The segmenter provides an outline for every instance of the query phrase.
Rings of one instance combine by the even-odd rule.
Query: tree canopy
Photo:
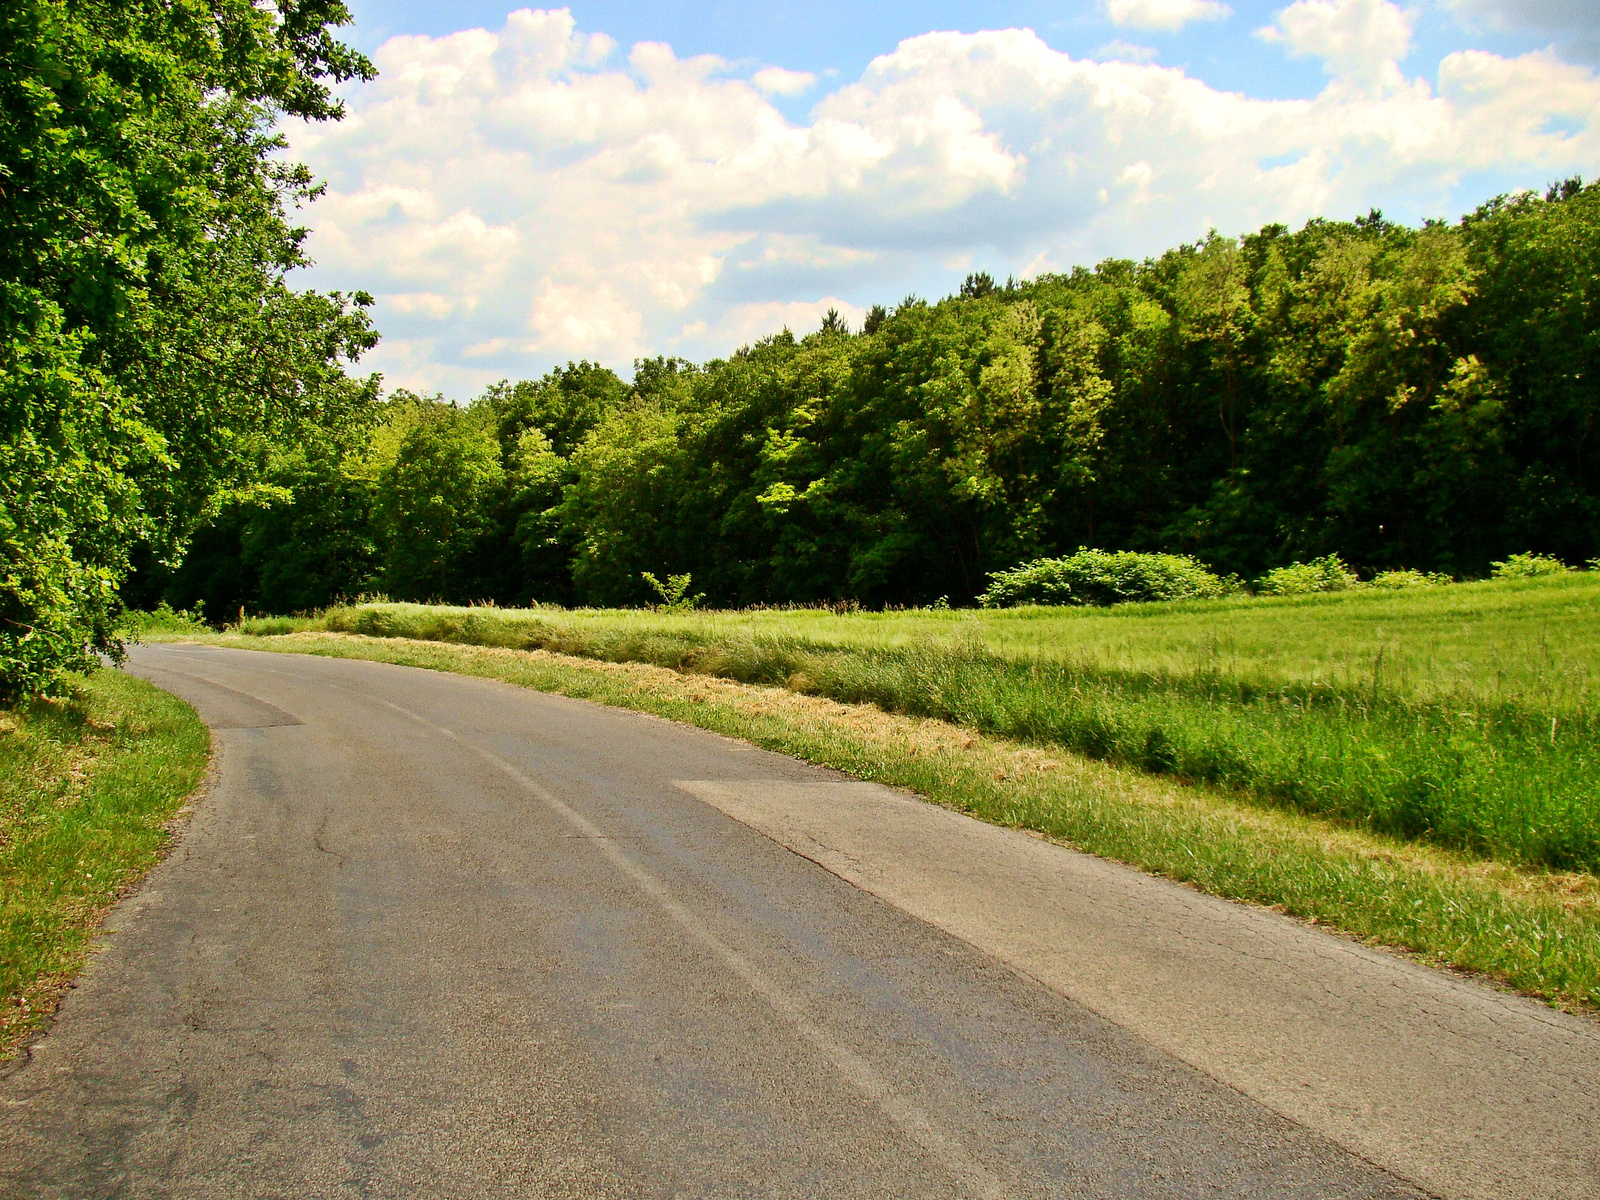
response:
[[[344,4],[331,0],[15,0],[0,8],[0,701],[48,687],[66,669],[88,667],[100,652],[116,653],[119,592],[136,557],[150,567],[178,564],[191,535],[232,504],[254,503],[265,513],[294,495],[296,487],[265,484],[268,475],[293,471],[281,448],[302,444],[313,462],[361,420],[376,398],[376,381],[351,378],[346,368],[376,340],[364,311],[371,298],[293,290],[285,275],[306,261],[292,211],[316,192],[305,169],[283,160],[275,124],[285,116],[325,121],[342,115],[332,85],[374,74],[370,63],[335,40],[331,31],[351,18]]]

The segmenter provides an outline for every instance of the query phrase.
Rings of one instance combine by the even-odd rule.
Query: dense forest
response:
[[[642,573],[688,573],[712,605],[853,600],[870,605],[972,601],[992,571],[1081,546],[1185,553],[1245,579],[1282,564],[1335,552],[1365,572],[1404,567],[1471,577],[1508,553],[1531,550],[1581,563],[1600,550],[1600,190],[1572,180],[1545,193],[1496,198],[1454,225],[1397,226],[1377,215],[1205,240],[1142,262],[1120,260],[1019,283],[972,275],[953,297],[874,308],[856,332],[834,316],[802,338],[787,330],[704,366],[664,357],[637,362],[631,384],[601,366],[575,362],[536,381],[498,384],[465,405],[398,392],[327,437],[277,447],[263,488],[233,500],[203,527],[177,570],[146,569],[129,593],[137,604],[201,605],[214,620],[247,611],[301,611],[361,593],[457,601],[629,604],[653,598]]]

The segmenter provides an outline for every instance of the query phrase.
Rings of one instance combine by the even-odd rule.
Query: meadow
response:
[[[612,662],[641,662],[937,719],[1034,746],[1059,749],[1367,831],[1440,846],[1519,867],[1593,873],[1600,859],[1600,571],[1389,591],[1370,589],[1308,596],[1248,597],[1083,609],[841,611],[768,608],[730,612],[468,607],[375,603],[336,607],[314,618],[246,620],[239,632],[258,636],[314,630],[554,652]]]

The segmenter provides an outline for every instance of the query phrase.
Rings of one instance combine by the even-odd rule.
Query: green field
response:
[[[252,620],[242,631],[260,635],[314,629],[561,652],[610,661],[638,661],[880,706],[1211,786],[1255,803],[1281,806],[1518,865],[1594,872],[1600,858],[1600,572],[1384,592],[1372,589],[1304,597],[1249,597],[1101,609],[925,610],[837,613],[817,610],[664,613],[638,610],[511,610],[379,604],[337,608],[313,620]]]

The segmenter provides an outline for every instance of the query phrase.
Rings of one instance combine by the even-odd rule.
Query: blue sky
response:
[[[562,10],[519,10],[500,4],[357,0],[347,38],[379,61],[380,80],[349,89],[350,118],[340,127],[290,128],[293,149],[329,184],[328,196],[308,210],[316,286],[374,291],[385,342],[370,362],[392,383],[466,397],[499,377],[528,377],[569,358],[595,358],[624,372],[644,354],[719,355],[781,326],[810,327],[831,306],[856,319],[869,304],[951,291],[969,268],[1026,275],[1116,256],[1153,254],[1179,240],[1379,207],[1400,220],[1455,216],[1493,193],[1600,170],[1600,18],[1595,0],[1314,0],[1096,0],[1092,3],[765,4],[575,3]]]
[[[1089,56],[1118,39],[1155,49],[1165,65],[1176,66],[1218,88],[1268,98],[1310,97],[1327,82],[1318,61],[1290,58],[1268,44],[1244,35],[1267,24],[1283,3],[1234,2],[1228,19],[1193,22],[1176,32],[1133,29],[1113,24],[1100,3],[996,2],[979,4],[932,0],[921,3],[860,3],[855,0],[815,0],[809,3],[657,3],[609,2],[568,4],[580,28],[606,32],[625,47],[639,41],[666,41],[681,55],[714,54],[728,59],[816,73],[834,72],[831,83],[856,79],[869,61],[909,37],[935,30],[975,31],[1016,27],[1033,28],[1051,47],[1078,57]],[[364,0],[351,6],[357,18],[349,40],[369,53],[394,33],[441,35],[472,27],[498,28],[514,5],[476,0],[444,4],[404,0]],[[1463,23],[1447,8],[1422,9],[1410,66],[1430,74],[1445,54],[1470,46],[1515,55],[1550,44],[1551,30],[1528,26],[1497,30],[1486,22]],[[1600,24],[1600,5],[1590,15]]]

